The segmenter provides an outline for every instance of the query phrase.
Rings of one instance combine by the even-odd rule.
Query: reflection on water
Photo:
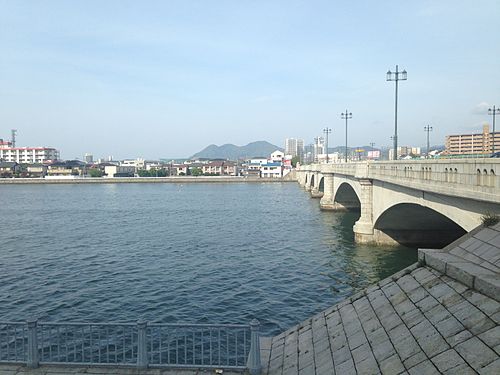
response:
[[[337,297],[342,299],[390,275],[415,262],[417,257],[417,249],[401,246],[374,246],[354,243],[354,234],[352,230],[354,224],[359,218],[359,212],[323,212],[322,221],[325,226],[331,229],[330,236],[325,237],[325,245],[330,249],[330,257],[327,264],[328,268],[323,274],[331,280],[330,285],[332,293]]]
[[[416,261],[416,250],[399,247],[378,248],[353,244],[352,227],[359,214],[321,212],[318,203],[296,184],[155,184],[0,186],[0,206],[6,220],[0,234],[0,320],[21,320],[33,315],[49,321],[133,321],[139,318],[161,322],[193,322],[234,323],[249,322],[254,316],[260,320],[266,335],[276,334],[343,299],[360,289]]]

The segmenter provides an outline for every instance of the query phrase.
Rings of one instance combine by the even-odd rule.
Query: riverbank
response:
[[[293,179],[287,178],[248,178],[242,177],[208,176],[173,176],[171,177],[127,177],[105,178],[64,178],[58,179],[54,178],[50,179],[38,178],[22,178],[0,179],[0,185],[25,184],[108,184],[131,183],[270,183],[297,182]]]

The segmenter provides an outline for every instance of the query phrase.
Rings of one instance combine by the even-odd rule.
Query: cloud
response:
[[[486,102],[482,102],[478,104],[471,110],[472,114],[480,115],[484,115],[488,114],[488,108],[491,106]]]

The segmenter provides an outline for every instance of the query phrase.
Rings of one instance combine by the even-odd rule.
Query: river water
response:
[[[260,319],[264,335],[276,334],[416,261],[416,250],[402,247],[386,248],[354,245],[352,230],[357,214],[321,212],[318,202],[294,183],[190,184],[117,184],[0,186],[0,211],[2,215],[0,234],[0,320],[23,320],[34,315],[45,321],[82,321],[91,322],[134,321],[140,318],[158,322],[226,323],[247,323],[254,317]]]

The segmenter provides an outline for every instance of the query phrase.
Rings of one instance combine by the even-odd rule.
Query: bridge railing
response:
[[[467,165],[453,164],[445,165],[441,164],[433,165],[431,163],[407,164],[374,164],[368,166],[369,171],[368,174],[370,178],[391,177],[407,179],[457,184],[464,186],[468,186],[492,188],[496,188],[500,187],[500,177],[497,173],[497,166],[493,164],[482,163],[477,165]]]
[[[500,159],[456,159],[401,161],[382,161],[378,162],[370,161],[346,163],[318,164],[304,165],[303,172],[336,173],[343,174],[360,178],[381,179],[408,179],[414,181],[419,181],[425,183],[429,181],[440,183],[468,186],[474,189],[477,187],[485,191],[500,188]]]
[[[140,368],[157,367],[245,370],[249,369],[252,375],[260,372],[259,323],[255,320],[248,324],[169,324],[140,322],[134,323],[50,323],[33,320],[25,323],[15,322],[0,322],[0,363],[24,363],[30,367],[36,367],[40,364],[97,365],[135,366]]]

